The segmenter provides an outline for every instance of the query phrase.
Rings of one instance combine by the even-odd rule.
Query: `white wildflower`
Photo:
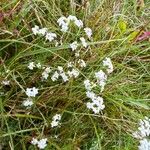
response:
[[[90,81],[91,80],[85,80],[84,83],[84,85],[87,91],[91,91],[92,87]]]
[[[84,27],[83,26],[83,24],[82,20],[78,20],[78,19],[74,21],[75,25],[80,28]]]
[[[81,37],[80,39],[83,46],[84,47],[86,48],[88,45],[84,37]]]
[[[40,139],[42,140],[38,141],[37,145],[39,149],[44,149],[47,145],[47,138],[43,139]]]
[[[104,89],[104,87],[106,83],[107,77],[107,76],[101,69],[100,71],[95,73],[95,76],[99,85],[100,87],[101,85],[101,93]]]
[[[62,33],[63,32],[67,32],[69,28],[67,24],[63,24],[61,28]]]
[[[150,141],[149,140],[145,138],[145,139],[140,140],[140,145],[138,147],[139,150],[150,150]]]
[[[28,66],[29,69],[31,70],[35,69],[33,68],[36,67],[34,62],[30,62]]]
[[[73,66],[73,62],[68,62],[67,65],[68,68],[72,68]]]
[[[64,25],[65,23],[66,25],[67,18],[63,16],[61,17],[57,20],[57,22],[59,25],[60,26]]]
[[[32,28],[32,31],[34,35],[37,35],[39,32],[39,26],[35,25],[36,26]]]
[[[46,67],[42,74],[42,78],[45,79],[47,79],[49,76],[50,71],[51,73],[51,68],[50,67]]]
[[[60,114],[56,114],[55,117],[54,115],[51,123],[51,126],[52,128],[57,126],[61,123],[59,123],[61,119],[61,115]]]
[[[69,15],[67,19],[69,21],[74,21],[78,20],[76,16]]]
[[[77,49],[78,45],[77,41],[74,41],[74,42],[70,44],[70,46],[72,50],[73,51]]]
[[[63,72],[61,73],[60,74],[60,75],[65,83],[67,81],[69,80],[67,75]]]
[[[106,57],[104,61],[103,59],[103,66],[107,67],[107,70],[108,74],[112,73],[113,71],[113,65],[111,59]]]
[[[134,137],[138,139],[142,139],[146,137],[150,136],[150,119],[148,117],[144,117],[146,118],[142,120],[140,119],[138,130],[139,131],[134,132],[133,135]]]
[[[62,66],[58,66],[57,68],[60,73],[64,72],[63,69],[63,67]]]
[[[55,71],[51,78],[52,81],[56,81],[59,77],[59,75],[57,71]]]
[[[92,30],[91,29],[87,27],[88,28],[84,28],[84,30],[89,39],[91,38],[92,34]]]
[[[79,75],[80,74],[78,70],[74,69],[72,69],[72,70],[67,72],[70,78],[71,77],[77,78]]]
[[[44,36],[45,36],[48,30],[47,28],[42,28],[41,30],[40,28],[38,34],[40,34]]]
[[[3,85],[10,85],[10,81],[8,80],[4,80],[0,83]]]
[[[26,99],[28,100],[23,101],[23,105],[26,107],[31,107],[33,105],[33,101],[30,99]]]
[[[80,67],[85,68],[86,66],[86,64],[84,60],[80,59],[79,58],[78,62],[80,66]]]
[[[32,138],[31,144],[35,145],[38,144],[38,140],[36,138]]]
[[[46,40],[49,40],[50,42],[54,40],[57,36],[55,33],[50,32],[46,34]]]
[[[26,91],[26,95],[29,97],[35,97],[38,93],[38,89],[34,87],[32,88],[27,88]]]
[[[41,64],[42,63],[38,63],[37,62],[36,67],[40,69],[42,67]]]

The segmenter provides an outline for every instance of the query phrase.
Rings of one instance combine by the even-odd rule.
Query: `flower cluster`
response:
[[[57,115],[53,116],[53,121],[52,119],[51,126],[52,128],[57,126],[61,123],[59,123],[61,119],[61,115],[59,114],[55,114]]]
[[[97,80],[97,84],[95,82],[95,84],[90,82],[90,80],[86,80],[85,79],[84,84],[86,91],[86,96],[91,99],[92,102],[88,102],[86,105],[88,109],[90,109],[96,114],[97,114],[106,107],[105,106],[103,103],[103,98],[99,96],[96,95],[92,90],[93,86],[94,87],[98,84],[101,88],[101,92],[103,92],[104,88],[105,85],[107,80],[107,76],[106,73],[101,70],[97,72],[95,72],[95,77]],[[111,62],[110,58],[109,57],[109,62]],[[107,59],[106,57],[105,61]],[[113,66],[110,67],[113,68]],[[103,64],[104,66],[104,63]],[[112,63],[111,64],[112,66]]]
[[[62,33],[63,32],[67,32],[69,28],[69,25],[72,21],[77,27],[82,28],[83,27],[83,23],[82,20],[76,18],[78,17],[70,15],[67,17],[63,16],[58,19],[57,22],[61,28]]]
[[[47,138],[42,139],[38,141],[36,138],[32,138],[31,144],[36,145],[38,145],[36,146],[40,149],[44,149],[47,145]]]
[[[23,105],[28,108],[32,106],[33,105],[33,101],[32,101],[31,97],[35,97],[38,93],[38,89],[34,87],[32,88],[27,88],[25,92],[28,97],[27,99],[23,101]]]
[[[35,62],[31,62],[28,64],[28,68],[31,70],[32,70],[37,67],[38,68],[40,69],[42,67],[40,63],[35,64]]]
[[[113,65],[111,61],[111,59],[106,57],[104,61],[103,59],[103,66],[107,67],[107,73],[109,74],[113,72]]]
[[[142,120],[140,118],[139,124],[138,131],[137,131],[133,133],[133,137],[134,137],[140,140],[139,150],[150,150],[150,140],[146,139],[150,136],[150,119],[148,117],[144,117],[146,118]]]
[[[46,28],[41,28],[40,30],[39,26],[35,25],[36,26],[32,28],[32,31],[34,35],[41,35],[46,37],[44,38],[50,42],[57,38],[57,35],[56,34],[52,32],[48,32],[48,29]]]

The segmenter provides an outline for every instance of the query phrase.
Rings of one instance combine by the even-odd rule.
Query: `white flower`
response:
[[[36,67],[40,69],[42,67],[41,64],[42,63],[38,63],[37,62]]]
[[[50,71],[51,73],[51,69],[52,68],[49,67],[45,68],[45,69],[42,74],[42,78],[45,79],[47,79],[49,75]]]
[[[82,37],[80,38],[82,45],[86,48],[88,46],[87,42],[86,42],[84,37]]]
[[[50,73],[51,72],[51,68],[50,67],[46,67],[45,70],[46,73]]]
[[[92,100],[93,102],[96,98],[96,94],[95,93],[91,91],[87,91],[86,94],[86,96]]]
[[[73,66],[73,62],[68,62],[67,65],[68,68],[72,68]]]
[[[91,38],[92,34],[92,30],[91,29],[87,27],[88,28],[84,28],[84,30],[89,39]]]
[[[74,21],[75,25],[80,28],[84,27],[83,26],[83,24],[82,20],[78,20],[78,19]]]
[[[64,72],[63,69],[63,67],[62,66],[58,66],[57,68],[60,73]]]
[[[62,33],[63,32],[67,32],[69,28],[67,24],[63,24],[61,28]]]
[[[71,69],[73,70],[67,72],[69,76],[69,77],[73,77],[76,78],[79,76],[79,71],[75,69]]]
[[[73,51],[77,49],[78,45],[77,41],[74,41],[74,42],[70,44],[70,46],[72,50]]]
[[[10,81],[8,80],[4,80],[0,83],[3,85],[10,85]]]
[[[80,65],[80,67],[85,68],[86,66],[86,64],[84,60],[80,59],[79,58],[78,62]]]
[[[69,21],[74,21],[78,20],[76,16],[69,15],[67,19]]]
[[[133,135],[134,137],[138,139],[142,139],[146,137],[150,136],[150,119],[147,117],[144,118],[146,119],[140,120],[139,124],[138,131],[134,132]]]
[[[50,42],[54,40],[57,36],[55,33],[50,32],[46,34],[46,40],[49,40]]]
[[[36,67],[34,62],[30,62],[28,66],[29,69],[32,70],[33,70],[34,67]]]
[[[100,71],[95,73],[95,76],[99,85],[101,86],[101,93],[104,89],[104,87],[106,83],[107,77],[107,76],[101,69]]]
[[[140,145],[138,147],[139,150],[150,150],[150,141],[149,140],[145,138],[145,139],[140,140]]]
[[[29,97],[35,97],[38,93],[38,89],[34,87],[32,88],[27,88],[26,91],[26,95]]]
[[[36,35],[39,33],[39,26],[35,25],[34,29],[33,27],[32,30],[33,34]]]
[[[45,36],[48,30],[47,28],[42,28],[41,30],[40,28],[38,34],[40,34],[44,36]]]
[[[84,83],[84,85],[87,91],[91,91],[92,87],[90,81],[91,80],[85,80]]]
[[[31,107],[33,105],[33,101],[30,99],[26,99],[28,100],[23,101],[23,105],[26,107]]]
[[[65,23],[66,25],[67,18],[63,16],[61,17],[57,20],[57,22],[59,25],[60,26],[64,25]]]
[[[63,72],[61,73],[60,74],[60,75],[65,83],[67,81],[69,80],[67,75]]]
[[[37,145],[39,149],[44,149],[47,145],[47,138],[43,139],[42,139],[39,141],[38,142],[37,144],[39,145]]]
[[[59,114],[55,114],[57,115],[53,116],[53,121],[52,119],[51,126],[52,128],[58,126],[61,119],[61,115]]]
[[[52,81],[56,81],[59,77],[59,75],[57,71],[55,71],[51,78]]]
[[[111,59],[106,57],[104,61],[103,59],[103,66],[107,67],[107,70],[108,74],[112,73],[113,71],[113,65]]]
[[[36,138],[32,138],[31,144],[35,145],[38,144],[38,140]]]

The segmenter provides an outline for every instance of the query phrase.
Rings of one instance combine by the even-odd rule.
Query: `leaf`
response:
[[[121,20],[120,22],[119,20],[118,26],[121,32],[121,33],[125,33],[127,29],[127,23],[125,21]]]
[[[128,39],[128,41],[131,41],[135,39],[138,35],[140,31],[138,30],[134,31],[133,32],[129,34]]]

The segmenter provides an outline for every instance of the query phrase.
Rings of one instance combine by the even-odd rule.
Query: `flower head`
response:
[[[30,99],[26,99],[28,100],[23,101],[23,105],[26,107],[31,107],[33,105],[33,101]]]
[[[26,91],[26,95],[29,97],[35,97],[38,93],[38,89],[34,87],[32,88],[27,88]]]
[[[111,59],[106,57],[104,61],[103,59],[103,66],[107,67],[107,70],[108,74],[112,73],[113,71],[113,65]]]
[[[92,35],[92,31],[91,28],[87,28],[89,27],[85,28],[84,29],[84,30],[89,39],[90,39]]]
[[[73,51],[77,49],[78,45],[77,41],[74,41],[74,42],[70,44],[70,46],[72,50]]]
[[[32,31],[34,35],[37,35],[39,32],[39,26],[35,25],[36,26],[32,28]]]

